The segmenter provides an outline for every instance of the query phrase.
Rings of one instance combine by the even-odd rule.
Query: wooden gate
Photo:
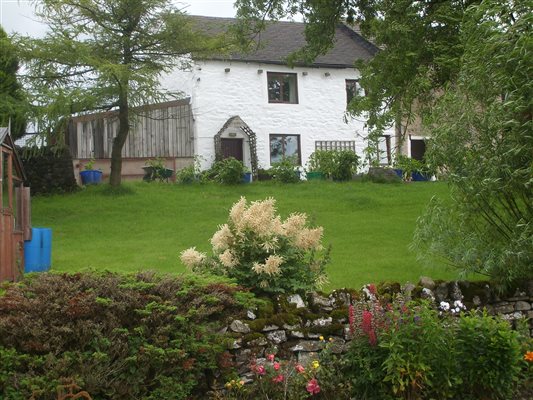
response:
[[[23,187],[25,177],[21,162],[17,155],[11,138],[8,133],[7,128],[0,128],[0,254],[0,281],[7,280],[16,280],[22,275],[24,268],[24,240],[31,240],[30,209],[30,189]]]

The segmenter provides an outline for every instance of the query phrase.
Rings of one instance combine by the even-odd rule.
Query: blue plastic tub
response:
[[[25,241],[24,246],[24,269],[25,273],[36,272],[41,272],[48,271],[51,266],[51,256],[52,234],[51,228],[32,228],[32,239],[29,241]]]
[[[25,273],[36,272],[40,271],[41,257],[41,230],[38,228],[32,228],[32,240],[24,242],[24,269]]]

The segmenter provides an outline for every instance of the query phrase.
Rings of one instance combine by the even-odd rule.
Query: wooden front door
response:
[[[243,160],[243,138],[238,138],[234,139],[234,138],[228,139],[230,138],[222,138],[221,141],[222,155],[224,159],[232,157],[242,162]]]

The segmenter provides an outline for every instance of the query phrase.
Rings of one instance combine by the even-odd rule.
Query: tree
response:
[[[16,54],[16,48],[11,41],[3,29],[0,26],[0,92],[2,96],[0,98],[0,126],[6,126],[11,122],[11,134],[15,139],[20,137],[25,133],[26,123],[26,114],[28,110],[28,105],[25,99],[25,95],[21,85],[18,81],[17,74],[19,67],[19,63]]]
[[[32,101],[41,107],[45,117],[41,119],[47,130],[57,129],[59,123],[66,120],[65,116],[86,111],[118,109],[119,128],[117,136],[113,139],[110,184],[114,186],[121,184],[122,150],[128,134],[135,107],[167,98],[169,94],[159,90],[159,77],[161,73],[176,68],[188,67],[191,54],[202,55],[216,50],[222,51],[225,43],[221,38],[208,37],[198,32],[184,14],[168,0],[44,0],[36,2],[37,14],[48,25],[49,31],[43,39],[19,38],[18,43],[29,71],[26,78],[32,92]]]
[[[414,242],[423,259],[433,261],[435,257],[443,259],[464,273],[481,273],[497,279],[504,287],[533,277],[533,28],[532,4],[530,0],[516,0],[512,2],[485,0],[481,5],[468,9],[463,20],[460,37],[464,52],[456,81],[449,85],[439,98],[429,123],[432,135],[429,157],[433,164],[440,167],[449,179],[453,196],[451,202],[433,201],[424,217],[420,220]]]

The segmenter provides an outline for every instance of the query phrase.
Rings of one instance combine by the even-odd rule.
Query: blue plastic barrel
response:
[[[40,267],[40,271],[48,271],[51,266],[51,257],[52,235],[52,228],[40,228],[41,234],[41,252]]]
[[[36,272],[40,271],[41,265],[41,230],[38,228],[32,228],[32,240],[24,242],[24,271],[27,273],[32,272]]]

